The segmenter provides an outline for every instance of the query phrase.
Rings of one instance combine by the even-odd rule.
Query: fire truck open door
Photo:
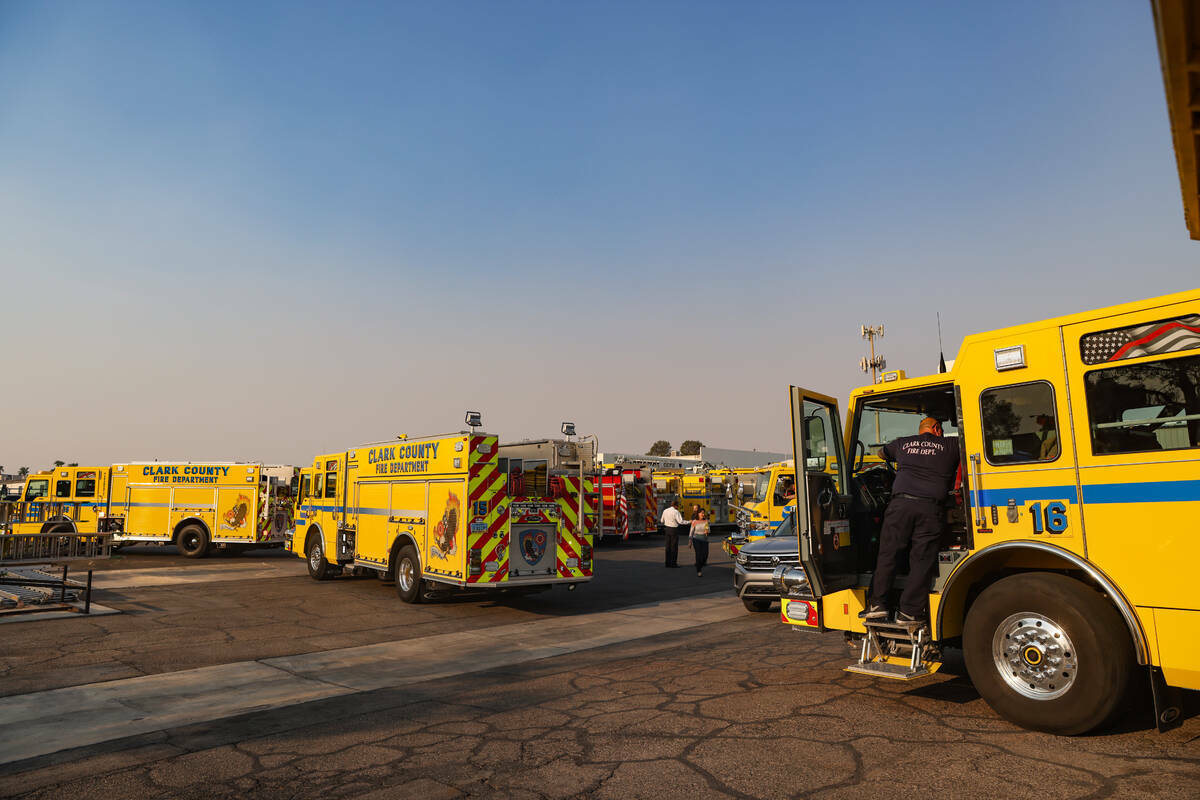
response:
[[[796,529],[802,566],[808,578],[813,596],[818,597],[855,585],[857,560],[850,529],[847,470],[837,400],[791,385],[790,396],[794,456],[798,474],[805,478],[796,482]]]

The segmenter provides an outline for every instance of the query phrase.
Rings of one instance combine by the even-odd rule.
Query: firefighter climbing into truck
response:
[[[843,437],[835,399],[793,386],[790,391],[794,453],[805,477],[797,485],[796,532],[801,567],[780,567],[773,576],[783,621],[799,630],[841,630],[857,648],[848,672],[911,681],[939,669],[946,646],[961,647],[968,672],[980,695],[1004,717],[1027,728],[1077,735],[1105,724],[1139,678],[1151,687],[1157,723],[1163,729],[1180,719],[1183,689],[1200,689],[1200,609],[1190,573],[1175,567],[1200,562],[1200,539],[1193,535],[1200,494],[1200,289],[966,337],[949,371],[917,379],[904,376],[853,391]],[[891,466],[865,459],[897,437],[913,436],[926,417],[942,422],[947,444],[959,450],[963,481],[943,502],[945,521],[930,582],[913,575],[899,575],[887,603],[916,580],[930,612],[926,624],[909,625],[882,615],[863,620],[880,544],[880,524],[896,500]]]

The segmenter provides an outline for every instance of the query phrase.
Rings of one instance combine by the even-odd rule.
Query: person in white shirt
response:
[[[679,530],[686,524],[679,509],[680,502],[677,498],[666,508],[661,516],[661,522],[663,526],[665,535],[665,568],[677,568]]]

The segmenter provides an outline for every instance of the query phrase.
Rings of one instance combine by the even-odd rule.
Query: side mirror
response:
[[[823,471],[826,466],[826,434],[823,420],[818,416],[805,417],[805,437],[806,451],[805,468]]]

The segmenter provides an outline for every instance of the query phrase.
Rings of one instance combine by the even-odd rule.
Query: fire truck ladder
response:
[[[882,620],[865,622],[866,634],[862,639],[859,660],[844,669],[848,672],[900,680],[911,680],[932,674],[941,667],[940,651],[929,639],[930,632],[927,624],[915,629],[893,622]]]

